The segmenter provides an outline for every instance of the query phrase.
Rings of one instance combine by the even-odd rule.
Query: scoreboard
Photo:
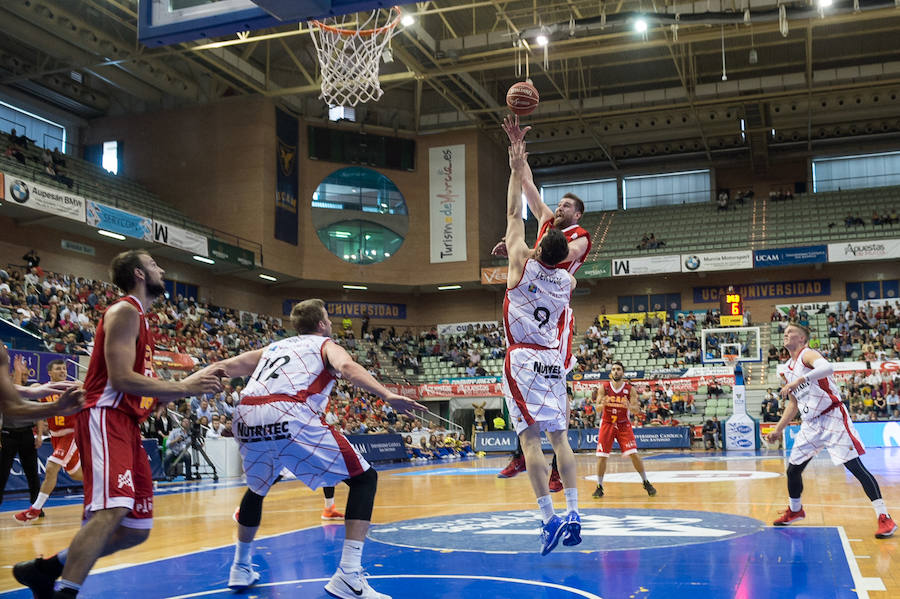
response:
[[[734,326],[738,327],[743,325],[743,306],[740,294],[730,291],[720,297],[720,319],[719,326],[723,327]]]

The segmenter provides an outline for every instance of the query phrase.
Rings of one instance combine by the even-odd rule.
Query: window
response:
[[[709,170],[693,171],[626,177],[623,183],[623,205],[624,209],[691,203],[707,202],[711,201],[711,178]]]
[[[395,254],[402,244],[408,231],[409,222],[406,202],[398,188],[389,178],[377,171],[362,167],[349,167],[331,173],[319,184],[312,197],[312,221],[320,240],[330,252],[342,260],[356,264],[369,264],[383,261]]]
[[[900,152],[889,152],[876,154],[817,159],[812,160],[813,191],[818,192],[845,189],[864,188],[900,185]]]
[[[118,143],[115,141],[108,141],[102,143],[102,167],[109,172],[116,175],[118,171]]]
[[[617,179],[609,179],[607,180],[581,181],[568,183],[555,184],[542,186],[541,193],[545,203],[554,210],[560,199],[567,193],[572,193],[579,197],[584,203],[586,212],[592,212],[608,210],[617,210],[618,204]]]
[[[0,101],[0,131],[10,133],[14,128],[18,135],[24,135],[33,141],[37,146],[51,150],[58,148],[62,153],[66,151],[66,129],[61,125],[15,106]]]

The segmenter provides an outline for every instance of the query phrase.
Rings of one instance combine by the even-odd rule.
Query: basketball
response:
[[[517,115],[524,116],[533,112],[537,107],[539,103],[539,93],[530,81],[518,82],[511,86],[508,91],[506,97],[507,104],[511,111]]]

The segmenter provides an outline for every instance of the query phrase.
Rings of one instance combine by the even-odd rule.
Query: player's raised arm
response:
[[[215,363],[215,365],[221,368],[225,371],[225,375],[230,378],[248,376],[254,372],[265,349],[258,349],[245,352],[239,355]]]
[[[554,217],[554,212],[546,205],[533,181],[532,171],[526,160],[521,173],[521,189],[524,194],[529,208],[538,221],[540,226]],[[520,128],[518,115],[507,115],[504,119],[503,128],[506,133],[511,144],[524,143],[524,138],[531,127]]]
[[[524,142],[519,142],[511,145],[509,149],[509,159],[511,171],[508,188],[507,205],[507,217],[506,244],[509,257],[509,265],[508,284],[512,285],[518,280],[528,255],[529,249],[525,242],[525,232],[524,223],[521,217],[521,174],[527,159]]]

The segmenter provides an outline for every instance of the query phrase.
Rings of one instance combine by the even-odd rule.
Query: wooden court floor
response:
[[[643,454],[649,476],[660,492],[651,499],[637,482],[615,482],[634,473],[630,462],[618,456],[611,457],[605,482],[606,496],[600,500],[591,499],[594,483],[584,478],[594,473],[594,456],[587,454],[577,455],[581,508],[617,508],[623,510],[693,510],[750,517],[768,525],[787,504],[783,456],[736,456],[698,452],[648,452]],[[381,470],[373,522],[379,525],[405,520],[480,512],[534,509],[535,503],[525,474],[512,479],[497,479],[493,471],[502,468],[509,458],[502,456]],[[795,527],[843,527],[861,577],[881,580],[883,592],[876,581],[869,591],[871,597],[900,597],[900,533],[892,539],[875,540],[875,515],[859,484],[843,468],[833,466],[825,455],[812,461],[805,474],[804,508],[808,517]],[[233,543],[235,527],[231,516],[244,491],[244,486],[226,484],[189,492],[158,495],[154,505],[155,525],[149,540],[141,546],[100,560],[95,568],[123,567]],[[13,511],[0,512],[0,592],[18,588],[9,566],[39,554],[51,554],[68,544],[79,524],[80,505],[74,504],[46,508],[47,517],[37,525],[21,526],[12,519]],[[265,501],[260,537],[321,525],[322,491],[313,492],[294,480],[277,483]],[[887,505],[900,519],[900,448],[870,450],[864,460],[879,480]],[[337,488],[336,506],[342,507],[346,499],[346,486]],[[564,499],[561,492],[554,496],[557,512],[563,511]],[[453,471],[480,472],[476,475],[453,475]],[[6,501],[1,509],[11,510],[14,502]]]

